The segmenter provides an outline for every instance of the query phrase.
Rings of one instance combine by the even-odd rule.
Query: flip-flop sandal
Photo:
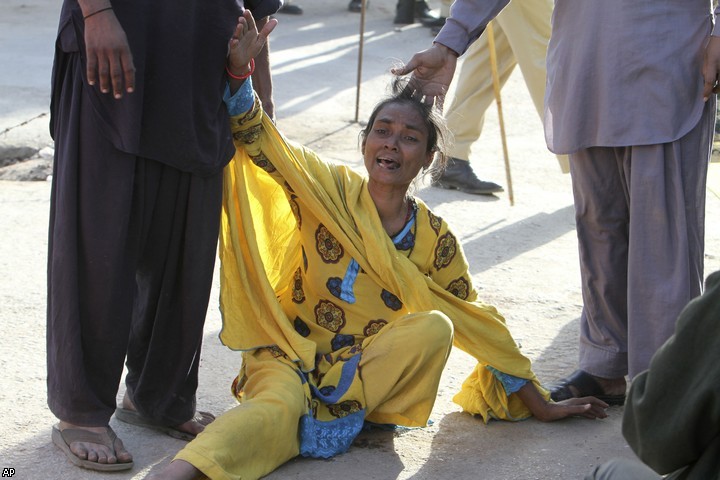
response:
[[[179,430],[176,427],[159,424],[143,416],[136,411],[120,407],[116,407],[115,417],[122,422],[151,429],[181,440],[190,441],[194,439],[197,435]],[[205,426],[209,425],[216,417],[211,413],[198,411],[192,419]]]
[[[627,396],[623,394],[609,395],[604,393],[602,387],[591,374],[583,370],[577,370],[568,377],[562,379],[549,387],[552,399],[556,402],[572,398],[589,396],[593,396],[601,400],[609,405],[623,405]],[[570,389],[571,385],[577,391],[577,395]]]
[[[119,471],[131,469],[134,465],[132,461],[124,463],[119,462],[115,463],[100,463],[80,458],[71,451],[70,444],[74,442],[83,442],[104,445],[116,453],[116,444],[119,440],[114,431],[108,425],[106,433],[97,433],[82,429],[72,428],[61,430],[56,426],[52,427],[52,442],[64,452],[66,456],[74,465],[91,470],[100,471]]]

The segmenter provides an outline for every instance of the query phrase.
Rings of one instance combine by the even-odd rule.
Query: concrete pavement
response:
[[[515,72],[502,94],[515,191],[515,206],[510,206],[506,197],[477,197],[427,187],[417,194],[454,227],[465,248],[482,298],[503,312],[542,381],[550,381],[573,370],[577,354],[578,319],[581,306],[570,183],[544,145],[542,129],[519,73]],[[474,365],[468,355],[455,351],[446,369],[432,419],[432,427],[400,433],[379,432],[362,435],[347,454],[325,461],[298,459],[290,462],[267,478],[428,479],[516,479],[581,478],[596,464],[616,456],[633,456],[618,431],[623,408],[611,408],[607,420],[591,422],[575,418],[549,425],[532,420],[517,424],[493,423],[486,425],[464,413],[450,400]],[[45,260],[49,183],[0,181],[0,469],[11,468],[19,479],[98,479],[110,476],[75,468],[50,441],[50,427],[55,420],[46,407],[44,334],[45,322]],[[361,168],[358,146],[359,125],[355,121],[359,15],[348,13],[345,1],[305,0],[303,16],[279,15],[280,24],[271,38],[278,125],[290,137],[331,158]],[[47,132],[50,69],[59,4],[57,0],[4,0],[0,5],[0,145],[43,147],[52,145]],[[358,119],[365,120],[375,102],[385,93],[390,66],[431,43],[429,30],[418,25],[396,29],[393,24],[394,0],[372,0],[366,20],[364,56]],[[219,344],[220,317],[216,304],[211,304],[206,326],[198,396],[199,408],[219,413],[234,405],[228,387],[239,366],[239,355]],[[135,470],[109,475],[117,479],[144,478],[148,472],[169,461],[183,442],[112,421],[112,425],[135,456]],[[474,150],[473,167],[484,177],[506,185],[497,118],[491,106],[483,137]],[[720,164],[712,164],[708,191],[706,273],[720,269]]]

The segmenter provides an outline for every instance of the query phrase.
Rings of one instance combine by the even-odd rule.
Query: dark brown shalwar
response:
[[[47,347],[49,408],[59,419],[82,426],[106,426],[115,408],[117,392],[126,356],[128,371],[126,382],[129,394],[142,415],[165,425],[177,425],[190,419],[194,413],[202,333],[211,288],[219,226],[222,189],[222,169],[234,152],[222,98],[226,47],[243,5],[233,0],[126,1],[113,3],[114,12],[126,32],[137,71],[135,92],[118,101],[85,83],[84,21],[76,0],[66,0],[61,15],[53,77],[51,131],[56,147],[51,202],[48,262],[48,302]],[[263,0],[263,8],[278,4]],[[275,11],[255,11],[265,16]]]

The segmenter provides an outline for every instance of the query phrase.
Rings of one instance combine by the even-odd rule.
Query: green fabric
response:
[[[675,333],[653,357],[649,369],[634,379],[627,401],[623,422],[623,434],[640,459],[660,474],[673,474],[666,478],[707,480],[720,478],[720,270],[708,277],[705,293],[689,303],[679,316]]]

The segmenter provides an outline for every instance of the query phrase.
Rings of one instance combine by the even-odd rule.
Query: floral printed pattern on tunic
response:
[[[234,120],[237,126],[242,126],[256,119],[258,115],[262,111],[258,103],[256,101],[252,107],[250,111],[244,115],[239,117],[235,117]],[[262,128],[259,124],[258,126]]]
[[[351,346],[355,343],[355,339],[353,335],[337,334],[331,341],[331,346],[333,351],[339,350],[345,347]]]
[[[320,392],[325,396],[329,396],[335,392],[336,388],[334,385],[327,385],[320,388],[319,389]]]
[[[372,320],[364,327],[363,332],[366,337],[369,337],[378,333],[388,322],[381,319]]]
[[[415,233],[411,230],[397,243],[395,243],[396,250],[405,251],[411,250],[415,244]]]
[[[338,263],[339,259],[342,258],[344,252],[342,246],[332,234],[327,229],[323,224],[320,224],[315,234],[316,242],[316,249],[325,263]]]
[[[245,144],[250,144],[256,142],[262,132],[262,125],[256,125],[248,128],[249,129],[238,131],[233,134],[233,138],[238,141]]]
[[[256,155],[250,155],[251,160],[260,168],[269,173],[273,173],[276,169],[274,165],[270,161],[262,152],[261,152]]]
[[[342,418],[353,413],[359,412],[363,408],[359,401],[353,400],[348,400],[336,404],[332,404],[326,405],[332,415],[338,418]]]
[[[301,303],[305,301],[305,295],[303,290],[301,270],[302,269],[298,268],[295,273],[293,277],[292,288],[292,301],[296,303]]]
[[[330,331],[334,332],[338,332],[345,326],[346,320],[344,311],[332,302],[324,300],[320,300],[315,309],[316,320],[317,324]]]
[[[442,219],[430,211],[428,210],[429,221],[431,228],[435,231],[436,235],[439,234],[440,230],[442,226]]]
[[[437,270],[439,270],[449,265],[457,252],[457,240],[451,232],[448,232],[438,239],[435,255],[434,265]]]
[[[275,345],[271,345],[273,346],[265,347],[270,353],[271,353],[273,357],[278,358],[282,358],[286,357],[285,353],[278,347]]]
[[[342,279],[338,277],[330,277],[326,283],[326,286],[329,292],[334,296],[341,299],[341,293]]]
[[[298,317],[296,317],[293,323],[294,327],[294,328],[301,336],[305,337],[309,336],[311,332],[309,327],[303,320]]]
[[[302,228],[302,218],[300,210],[297,200],[298,196],[291,194],[289,198],[289,204],[292,212],[298,224],[298,228]]]
[[[464,300],[468,299],[469,289],[469,283],[464,277],[460,277],[450,283],[446,289],[448,291],[457,297]]]
[[[383,289],[381,293],[381,297],[385,305],[392,310],[397,311],[402,308],[402,303],[399,298],[387,290]]]

